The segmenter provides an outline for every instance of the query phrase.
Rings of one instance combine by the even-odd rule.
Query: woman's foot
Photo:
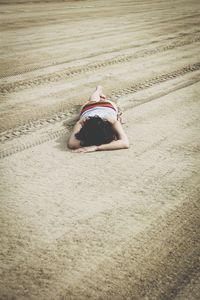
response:
[[[102,87],[103,86],[99,85],[96,87],[96,91],[100,92],[99,93],[99,97],[100,95],[101,100],[105,100],[106,98],[106,97],[102,92]]]
[[[98,93],[101,94],[102,92],[102,86],[101,85],[97,85],[96,87],[96,91],[100,92]]]
[[[96,88],[96,89],[91,96],[90,95],[89,101],[99,102],[101,100],[100,96],[102,93],[102,86],[101,85],[97,85]]]
[[[105,100],[106,98],[106,96],[105,95],[101,93],[100,96],[101,100]]]

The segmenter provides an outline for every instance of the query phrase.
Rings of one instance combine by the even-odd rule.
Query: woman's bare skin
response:
[[[110,150],[125,149],[129,148],[129,143],[128,138],[122,127],[121,114],[122,114],[119,110],[116,104],[111,101],[106,100],[105,101],[106,97],[102,92],[102,87],[97,85],[96,89],[90,97],[88,101],[80,108],[82,109],[86,104],[93,103],[103,101],[110,102],[116,109],[118,113],[118,116],[117,121],[111,117],[106,117],[105,119],[109,121],[112,125],[114,131],[115,131],[116,135],[118,138],[118,140],[114,140],[111,142],[107,144],[103,144],[98,146],[94,145],[95,146],[81,147],[80,145],[80,141],[75,138],[75,134],[80,131],[80,130],[87,118],[82,118],[77,121],[73,128],[72,132],[70,136],[67,144],[69,148],[74,150],[71,152],[82,153],[97,151]]]
[[[120,112],[118,107],[115,103],[111,101],[106,99],[106,97],[102,92],[102,88],[100,85],[96,87],[96,89],[93,94],[92,94],[87,102],[83,104],[80,110],[82,110],[82,108],[86,105],[90,103],[102,102],[106,102],[104,101],[111,103],[115,108],[118,114],[118,120],[122,123],[120,124],[124,124],[122,122],[122,112]],[[111,122],[115,121],[115,120],[108,117],[106,119]]]

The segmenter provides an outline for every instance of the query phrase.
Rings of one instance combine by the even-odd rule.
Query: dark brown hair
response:
[[[117,139],[116,135],[112,127],[112,124],[108,121],[103,119],[98,116],[93,116],[95,117],[88,117],[85,122],[83,126],[78,133],[75,134],[75,136],[79,141],[80,139],[80,145],[83,146],[88,146],[105,144],[109,143],[113,140]]]

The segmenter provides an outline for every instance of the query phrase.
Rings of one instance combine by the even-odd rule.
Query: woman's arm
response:
[[[117,121],[113,123],[113,128],[116,133],[118,140],[114,141],[111,142],[107,144],[103,144],[98,146],[97,147],[96,151],[110,150],[125,149],[129,148],[129,141],[127,136],[120,122],[121,121]]]
[[[119,140],[113,141],[107,144],[103,144],[98,146],[96,145],[85,147],[80,148],[73,151],[73,152],[80,153],[80,152],[84,153],[98,151],[111,150],[124,149],[128,149],[129,147],[129,143],[128,138],[122,127],[121,123],[118,121],[117,121],[113,123],[113,128]]]
[[[113,150],[124,149],[128,149],[129,147],[129,145],[127,141],[121,140],[116,140],[118,141],[113,141],[107,144],[103,144],[98,146],[97,147],[96,151]]]
[[[76,139],[75,134],[79,132],[82,127],[82,122],[79,120],[74,126],[72,130],[72,132],[68,140],[67,144],[68,148],[73,149],[78,149],[80,146],[80,140]]]

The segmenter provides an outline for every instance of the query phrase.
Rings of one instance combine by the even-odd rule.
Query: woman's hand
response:
[[[119,120],[121,124],[125,124],[126,123],[122,121],[122,115],[123,113],[122,112],[118,112],[117,116],[117,120]]]
[[[77,153],[85,153],[92,152],[96,151],[98,146],[94,145],[93,146],[83,147],[77,149],[72,151],[72,152]]]

